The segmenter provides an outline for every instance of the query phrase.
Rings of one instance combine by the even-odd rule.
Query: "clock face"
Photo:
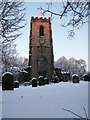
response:
[[[40,43],[42,46],[45,42],[44,38],[40,38],[39,44]]]

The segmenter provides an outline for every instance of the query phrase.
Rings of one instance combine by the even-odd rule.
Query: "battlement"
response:
[[[42,18],[44,17],[31,17],[31,21],[36,22],[34,21],[39,21],[50,22],[50,17],[46,18],[47,17]]]

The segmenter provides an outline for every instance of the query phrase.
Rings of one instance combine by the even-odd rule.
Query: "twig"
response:
[[[67,109],[63,108],[63,110],[69,112],[83,120],[86,120],[84,118],[72,111]]]
[[[88,118],[85,107],[83,105],[84,113],[85,111],[86,120],[88,120]]]

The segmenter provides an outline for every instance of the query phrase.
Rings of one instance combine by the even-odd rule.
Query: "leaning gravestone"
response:
[[[14,90],[14,85],[12,73],[8,72],[5,72],[2,76],[2,88],[3,92],[5,90]]]

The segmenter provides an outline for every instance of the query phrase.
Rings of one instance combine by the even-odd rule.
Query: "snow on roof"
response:
[[[3,73],[2,77],[7,74],[11,74],[12,76],[12,73],[10,72],[7,72]]]

